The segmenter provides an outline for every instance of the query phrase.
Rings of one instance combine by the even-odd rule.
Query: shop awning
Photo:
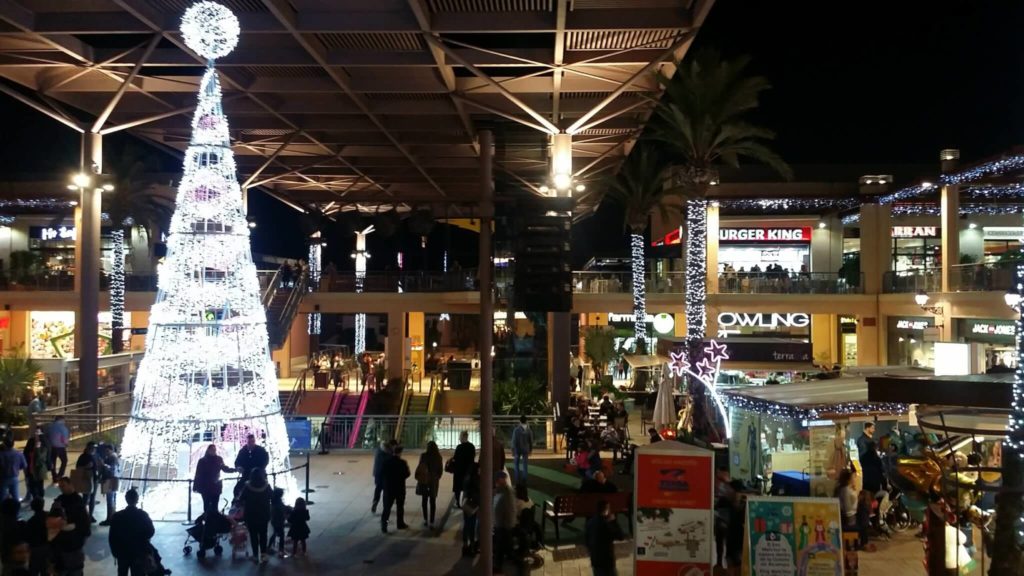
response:
[[[927,373],[923,375],[885,374],[870,376],[866,379],[868,386],[868,396],[871,401],[913,403],[932,405],[1007,409],[1011,404],[1014,373],[985,374],[956,376],[937,376]]]
[[[738,388],[732,389],[724,392],[732,405],[761,412],[771,412],[806,418],[829,417],[839,415],[850,416],[859,414],[902,413],[906,411],[906,407],[900,403],[876,402],[869,400],[867,380],[862,376],[851,375],[838,378],[786,384]]]
[[[668,357],[657,355],[625,355],[624,358],[631,368],[642,368],[659,367],[669,362]]]

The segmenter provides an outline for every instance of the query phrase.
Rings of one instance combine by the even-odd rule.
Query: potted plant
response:
[[[35,381],[40,370],[39,365],[25,355],[20,347],[9,349],[7,354],[0,356],[0,420],[11,428],[15,440],[26,440],[29,433],[25,406],[21,405],[22,400],[30,390]]]

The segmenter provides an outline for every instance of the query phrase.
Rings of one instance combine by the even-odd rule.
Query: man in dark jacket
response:
[[[80,543],[84,545],[85,539],[91,535],[91,521],[86,509],[85,503],[81,495],[76,492],[73,484],[69,478],[64,477],[59,480],[58,484],[61,494],[54,501],[63,510],[67,523],[75,526],[74,533]]]
[[[375,513],[380,500],[384,485],[384,465],[388,459],[392,456],[394,446],[397,445],[397,441],[393,439],[387,442],[382,442],[375,448],[373,467],[373,475],[375,487],[373,497],[371,508],[371,513]]]
[[[596,508],[596,514],[587,521],[585,532],[585,541],[589,553],[594,576],[617,576],[616,563],[614,551],[614,542],[624,538],[621,530],[609,505],[606,501],[599,501]]]
[[[384,505],[381,517],[381,531],[386,534],[392,505],[397,505],[397,527],[402,530],[409,527],[404,521],[404,504],[406,492],[405,480],[411,475],[408,464],[401,457],[402,445],[394,445],[392,455],[383,462],[383,489]]]
[[[582,481],[580,489],[580,493],[613,493],[618,492],[617,486],[606,477],[603,471],[599,470],[594,472],[593,477]]]
[[[115,513],[111,519],[109,533],[109,544],[112,554],[117,561],[117,570],[118,576],[127,576],[130,570],[132,576],[145,576],[146,572],[147,557],[150,552],[150,541],[155,533],[154,526],[148,514],[136,506],[140,497],[134,488],[125,493],[126,508]]]
[[[240,483],[245,482],[253,470],[258,468],[265,470],[269,463],[269,456],[266,450],[262,447],[256,444],[256,440],[253,434],[247,435],[247,443],[239,452],[236,457],[234,464],[234,468],[241,474]]]

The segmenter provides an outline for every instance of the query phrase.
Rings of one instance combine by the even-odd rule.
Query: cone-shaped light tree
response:
[[[198,2],[189,8],[182,21],[182,34],[189,47],[210,61],[201,82],[198,103],[192,122],[192,134],[167,239],[168,253],[158,272],[159,291],[150,316],[145,358],[139,368],[131,417],[122,444],[123,477],[150,479],[123,483],[122,487],[139,486],[150,512],[183,506],[182,500],[167,495],[180,493],[179,485],[157,480],[192,478],[197,460],[212,443],[229,463],[250,433],[269,452],[268,474],[293,497],[298,495],[291,473],[275,474],[289,469],[288,440],[278,398],[277,382],[269,351],[266,319],[250,249],[249,229],[244,214],[218,77],[212,61],[229,53],[238,41],[238,21],[227,8],[212,2]]]

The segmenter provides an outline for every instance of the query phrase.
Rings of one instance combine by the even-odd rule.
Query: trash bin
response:
[[[470,362],[460,361],[452,361],[448,363],[448,384],[451,390],[468,390],[470,386],[472,371],[472,366]]]

